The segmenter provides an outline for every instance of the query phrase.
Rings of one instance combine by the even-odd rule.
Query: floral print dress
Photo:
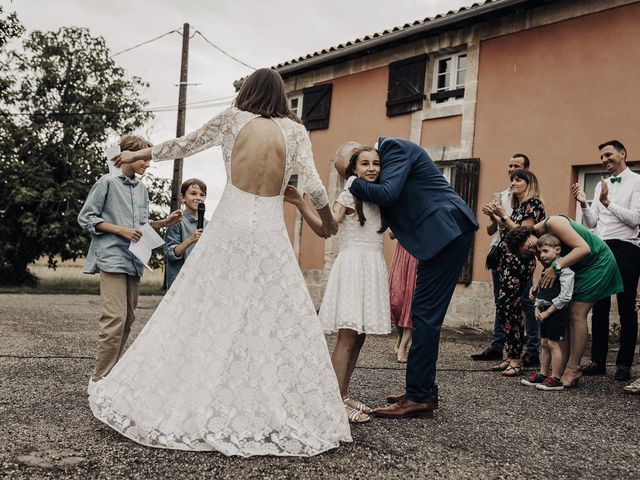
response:
[[[508,358],[516,359],[521,357],[523,347],[524,327],[523,314],[521,302],[522,290],[534,273],[536,265],[536,258],[531,255],[516,255],[509,250],[505,242],[499,244],[501,254],[497,270],[499,278],[499,286],[498,299],[496,307],[497,313],[503,321],[505,337],[505,347]],[[520,226],[525,219],[532,218],[536,224],[545,218],[544,206],[540,199],[533,198],[527,200],[515,208],[509,218]]]

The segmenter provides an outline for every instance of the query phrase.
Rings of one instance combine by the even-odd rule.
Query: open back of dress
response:
[[[284,136],[280,127],[274,120],[258,117],[251,120],[239,131],[232,151],[230,163],[230,183],[240,190],[260,196],[267,197],[282,195],[286,165],[286,148]]]

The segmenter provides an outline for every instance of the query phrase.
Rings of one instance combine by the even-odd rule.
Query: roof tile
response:
[[[321,50],[305,56],[278,64],[274,68],[278,68],[294,64],[303,60],[313,58],[351,46],[357,44],[368,41],[403,30],[428,23],[437,19],[456,15],[460,13],[475,9],[483,5],[501,1],[499,0],[483,0],[485,1],[472,3],[470,6],[464,6],[456,10],[451,10],[444,14],[438,14],[432,17],[427,17],[422,20],[416,20],[411,23],[406,23],[402,26],[396,26],[390,29],[386,29],[382,31],[367,35],[363,37]]]

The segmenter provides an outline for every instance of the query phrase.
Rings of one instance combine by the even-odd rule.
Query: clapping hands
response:
[[[587,200],[586,195],[578,183],[574,183],[571,187],[571,192],[575,199],[580,203],[582,207],[586,207],[587,204]]]
[[[599,198],[600,203],[605,207],[609,207],[609,201],[608,197],[609,189],[607,181],[602,177],[600,179],[601,188],[601,192]]]
[[[578,183],[574,183],[571,187],[571,192],[574,197],[581,205],[585,209],[588,205],[586,195]],[[601,191],[599,197],[599,202],[606,207],[610,206],[609,205],[609,197],[608,199],[609,189],[608,184],[605,178],[601,176],[600,181]]]
[[[488,216],[492,221],[496,222],[506,214],[504,207],[493,202],[489,202],[491,203],[485,204],[482,208],[482,213]]]

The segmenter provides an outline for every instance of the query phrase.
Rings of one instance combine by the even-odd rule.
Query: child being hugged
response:
[[[100,290],[102,306],[102,313],[99,323],[99,335],[92,381],[98,381],[109,373],[120,357],[135,318],[140,280],[143,274],[144,265],[129,249],[130,242],[137,242],[143,236],[140,228],[148,222],[155,229],[170,226],[180,221],[182,215],[180,211],[172,212],[165,220],[149,222],[149,197],[146,186],[136,178],[136,174],[143,175],[149,166],[150,160],[139,160],[133,163],[121,165],[122,175],[115,177],[110,174],[103,175],[92,187],[78,217],[78,224],[93,235],[86,259],[84,273],[92,274],[100,273]],[[120,150],[136,151],[152,146],[148,141],[134,135],[124,135],[120,140]]]
[[[340,252],[331,270],[319,315],[325,333],[339,332],[332,356],[332,361],[350,423],[364,423],[369,421],[372,409],[360,402],[349,398],[348,391],[351,376],[367,333],[385,335],[390,332],[390,306],[386,264],[383,255],[384,232],[386,228],[379,207],[372,203],[361,201],[346,190],[339,194],[333,206],[334,219],[341,225],[339,235]],[[346,172],[346,178],[355,175],[369,182],[377,182],[380,172],[380,159],[377,151],[371,147],[361,147],[352,154]],[[285,192],[285,200],[295,205],[309,225],[318,235],[322,235],[322,224],[317,214],[305,201],[294,187],[289,186]]]
[[[565,389],[560,379],[566,362],[564,339],[565,332],[568,322],[568,305],[573,295],[574,273],[571,269],[567,268],[558,269],[556,261],[560,260],[561,242],[554,234],[544,234],[537,241],[538,257],[545,269],[542,273],[548,268],[554,269],[558,275],[552,286],[545,288],[537,288],[535,304],[535,317],[540,322],[541,340],[541,367],[539,372],[532,373],[529,379],[522,379],[522,384],[535,387],[539,389],[555,391]]]
[[[207,185],[201,180],[194,177],[183,182],[181,186],[181,201],[185,207],[185,211],[183,215],[182,221],[170,227],[165,234],[165,239],[164,252],[166,260],[166,267],[167,289],[169,289],[177,276],[190,253],[202,234],[203,229],[197,229],[197,213],[198,205],[205,202],[207,191]],[[204,226],[208,223],[205,219]]]

